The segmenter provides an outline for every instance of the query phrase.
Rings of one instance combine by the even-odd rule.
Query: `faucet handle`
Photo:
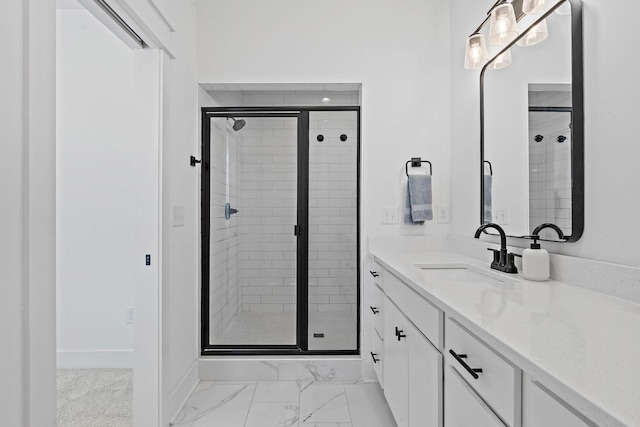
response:
[[[493,253],[493,260],[491,264],[491,268],[496,268],[500,263],[500,250],[489,248],[487,248],[488,251],[492,251]]]
[[[504,272],[509,273],[516,273],[518,272],[517,267],[516,267],[514,262],[515,256],[520,256],[521,258],[521,255],[516,254],[512,253],[508,253],[507,256],[507,260]]]

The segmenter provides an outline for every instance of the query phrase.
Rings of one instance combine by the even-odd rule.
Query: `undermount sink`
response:
[[[424,266],[418,265],[419,268],[431,278],[435,280],[454,282],[476,283],[491,284],[498,284],[505,283],[505,280],[498,279],[465,267],[460,267]]]

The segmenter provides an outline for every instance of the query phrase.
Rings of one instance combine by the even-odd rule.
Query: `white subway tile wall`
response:
[[[240,176],[239,221],[241,264],[242,312],[295,312],[296,302],[296,239],[294,232],[297,216],[297,118],[256,118],[248,117],[244,128],[238,133],[242,138],[238,145],[239,154],[238,161]],[[294,336],[291,343],[295,343]]]
[[[534,228],[540,224],[550,222],[560,227],[566,235],[570,235],[572,231],[571,212],[571,116],[570,112],[529,112],[529,175],[530,229]],[[542,91],[530,93],[530,105],[550,107],[571,106],[571,92]],[[543,230],[540,237],[557,238],[557,234],[551,230]]]
[[[225,219],[225,204],[228,202],[232,208],[238,206],[238,168],[237,163],[239,135],[231,129],[232,122],[223,118],[215,118],[211,120],[210,205],[210,292],[209,296],[210,306],[210,342],[217,345],[219,338],[225,334],[226,330],[239,310],[240,286],[240,244],[238,234],[238,221],[237,216],[231,216],[230,220]]]
[[[357,303],[357,138],[357,111],[325,111],[323,112],[310,112],[309,237],[309,312],[342,311],[353,313],[353,321],[355,326]],[[310,330],[315,326],[310,323]]]

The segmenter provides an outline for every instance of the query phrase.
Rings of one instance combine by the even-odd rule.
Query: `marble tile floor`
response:
[[[133,425],[133,405],[132,401],[133,379],[133,369],[57,369],[57,427],[85,427],[90,426],[129,427]]]
[[[263,381],[241,382],[202,381],[198,385],[171,426],[208,427],[397,427],[379,385],[375,383],[348,382],[287,381],[271,382]]]
[[[211,343],[217,345],[290,345],[295,344],[296,336],[296,321],[295,312],[241,312],[235,316],[221,336],[212,338]],[[355,313],[347,312],[309,312],[309,350],[352,350],[357,348],[357,319]],[[322,338],[314,337],[314,333],[324,333]]]

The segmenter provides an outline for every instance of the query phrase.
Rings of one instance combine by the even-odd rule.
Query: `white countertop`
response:
[[[441,251],[400,251],[377,247],[371,251],[376,261],[407,283],[416,291],[466,327],[503,355],[600,426],[640,426],[640,304],[613,297],[556,281],[536,282],[526,280],[520,275],[504,274],[490,269],[488,264],[456,253]],[[499,284],[435,282],[418,265],[441,265],[464,264],[505,279],[507,283]]]

